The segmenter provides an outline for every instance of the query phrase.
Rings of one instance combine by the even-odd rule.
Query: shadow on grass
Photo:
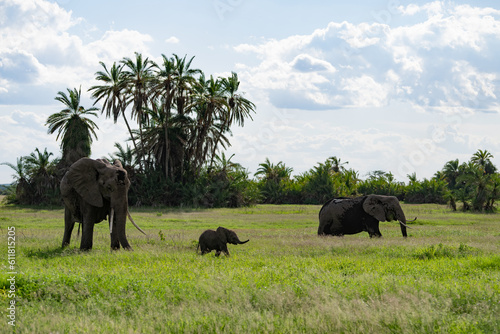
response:
[[[44,249],[31,249],[25,250],[25,256],[31,258],[35,258],[46,259],[60,257],[76,255],[80,254],[82,252],[77,248],[64,248],[58,247],[50,248],[48,247]]]

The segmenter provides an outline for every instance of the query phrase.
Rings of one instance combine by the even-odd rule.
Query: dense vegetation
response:
[[[231,209],[210,209],[132,208],[132,215],[149,236],[144,236],[134,229],[127,230],[134,252],[109,252],[109,231],[105,223],[96,225],[93,251],[83,252],[78,251],[79,240],[74,240],[69,248],[60,249],[63,230],[63,210],[23,208],[11,205],[0,207],[1,226],[4,230],[10,226],[16,226],[16,308],[16,333],[378,333],[498,333],[500,326],[500,270],[498,214],[451,212],[446,206],[431,204],[402,204],[407,216],[417,216],[407,239],[402,238],[397,223],[381,222],[382,239],[370,239],[366,233],[342,237],[320,237],[316,235],[319,205],[268,205]],[[231,256],[216,258],[213,253],[202,256],[195,254],[196,240],[203,230],[221,225],[234,230],[242,238],[251,240],[246,245],[229,245]],[[9,305],[7,270],[0,272],[0,304]],[[3,321],[2,328],[8,328],[5,306],[1,312]],[[0,251],[7,253],[7,242],[1,242]]]
[[[375,193],[395,196],[410,203],[447,203],[457,211],[457,203],[462,210],[493,211],[500,194],[500,177],[491,161],[492,153],[479,149],[468,162],[450,161],[430,179],[418,180],[416,175],[408,175],[408,183],[396,182],[391,172],[374,171],[363,181],[357,171],[346,167],[347,163],[336,157],[331,157],[302,174],[292,177],[293,168],[266,160],[252,178],[245,168],[220,152],[230,144],[228,136],[232,125],[241,126],[255,112],[256,106],[239,92],[240,80],[235,72],[228,77],[207,78],[201,70],[192,68],[193,58],[162,55],[162,62],[158,64],[136,53],[134,58],[125,58],[109,66],[100,62],[101,70],[95,73],[97,84],[88,89],[96,103],[101,103],[101,113],[117,122],[121,118],[126,124],[132,146],[116,143],[117,152],[110,154],[109,160],[119,159],[128,171],[132,184],[129,196],[130,205],[156,205],[203,207],[236,207],[259,203],[289,203],[320,204],[333,197],[358,195]],[[56,98],[65,108],[47,118],[48,133],[56,133],[61,142],[61,158],[50,160],[53,153],[37,149],[30,156],[18,158],[16,164],[6,162],[15,172],[15,182],[10,190],[8,201],[24,204],[60,204],[58,184],[68,167],[79,158],[89,156],[97,125],[91,118],[97,117],[98,107],[86,108],[80,104],[81,88],[58,92]]]
[[[121,146],[117,144],[118,151],[110,159],[120,159],[129,170],[133,182],[130,197],[131,205],[185,205],[193,207],[239,207],[257,203],[276,204],[321,204],[333,197],[345,197],[369,194],[393,195],[409,203],[427,203],[448,204],[454,210],[491,212],[496,210],[496,202],[500,197],[500,177],[490,160],[492,156],[489,152],[480,150],[471,157],[470,161],[459,164],[458,160],[450,161],[430,179],[418,180],[415,175],[408,175],[409,183],[395,181],[391,172],[374,171],[363,181],[356,170],[345,168],[346,163],[335,157],[330,158],[298,176],[292,176],[293,169],[286,166],[281,162],[274,164],[267,160],[261,164],[253,179],[242,166],[231,161],[234,156],[228,158],[223,154],[215,155],[210,167],[204,166],[195,178],[182,183],[170,183],[163,185],[158,181],[162,180],[162,173],[142,174],[127,163],[133,156],[123,150]],[[10,201],[24,204],[59,203],[57,168],[58,159],[49,160],[51,153],[41,153],[38,149],[28,157],[19,158],[17,165],[10,165],[16,172],[16,182],[11,188]]]

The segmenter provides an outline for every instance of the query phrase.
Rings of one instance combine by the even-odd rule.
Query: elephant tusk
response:
[[[417,217],[416,217],[412,220],[407,220],[407,222],[413,222],[417,220]]]
[[[399,220],[398,220],[399,223],[404,226],[410,229],[412,228],[401,221]]]
[[[145,235],[147,235],[134,221],[131,216],[129,211],[127,209],[127,213],[128,217],[134,226],[141,232]]]
[[[109,220],[110,228],[110,234],[112,234],[113,228],[114,213],[114,209],[112,207],[110,214]]]

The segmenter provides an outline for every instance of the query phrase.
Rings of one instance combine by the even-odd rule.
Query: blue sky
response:
[[[240,89],[258,106],[253,122],[246,122],[244,128],[234,128],[227,154],[235,154],[233,161],[240,163],[253,173],[267,157],[274,163],[282,161],[298,175],[331,156],[338,156],[363,177],[372,170],[391,171],[399,181],[407,181],[406,175],[415,172],[419,179],[429,178],[449,160],[467,161],[477,149],[486,149],[494,155],[494,164],[500,165],[499,99],[500,95],[500,5],[495,1],[353,1],[341,3],[330,1],[260,1],[238,0],[149,1],[0,0],[0,162],[15,163],[17,157],[29,154],[39,147],[60,156],[59,144],[44,125],[46,117],[62,108],[54,98],[57,92],[80,86],[85,93],[83,104],[88,107],[93,104],[85,90],[95,84],[94,73],[99,70],[99,61],[110,64],[137,51],[153,59],[172,54],[195,56],[193,66],[216,76],[237,72],[242,83]],[[92,157],[97,158],[114,152],[114,142],[124,143],[127,137],[126,125],[101,118],[97,119],[99,140],[93,145]],[[3,164],[0,168],[0,183],[12,182],[12,170]]]

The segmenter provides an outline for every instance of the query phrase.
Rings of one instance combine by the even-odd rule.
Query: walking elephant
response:
[[[379,226],[379,221],[391,221],[395,220],[399,221],[400,226],[403,237],[407,237],[406,224],[406,218],[397,198],[393,196],[371,195],[354,198],[345,198],[333,199],[324,204],[319,213],[319,222],[318,235],[327,235],[342,236],[345,234],[355,234],[364,231],[368,232],[370,237],[381,237]]]
[[[132,249],[126,237],[126,232],[125,228],[127,216],[140,231],[145,234],[133,221],[128,210],[128,192],[130,184],[126,171],[117,159],[112,166],[107,160],[82,158],[72,164],[61,181],[60,188],[65,207],[65,228],[62,247],[69,246],[75,222],[82,223],[82,232],[80,250],[91,250],[93,243],[93,233],[94,225],[104,220],[109,219],[111,243],[111,249],[119,249],[121,245],[125,249]]]
[[[247,243],[249,240],[244,241],[240,241],[236,233],[223,227],[218,227],[216,231],[212,230],[207,230],[202,233],[199,238],[198,248],[200,249],[202,255],[210,252],[215,249],[216,253],[215,256],[219,256],[222,251],[226,256],[230,255],[227,247],[227,243],[234,244],[234,245]]]

